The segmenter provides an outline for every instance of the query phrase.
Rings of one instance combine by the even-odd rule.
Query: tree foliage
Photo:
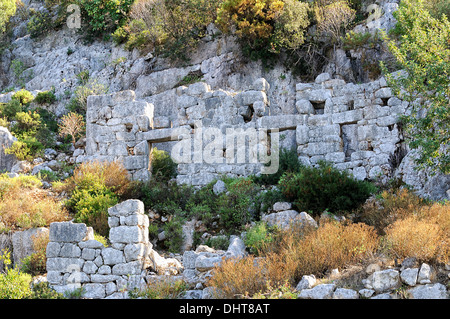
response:
[[[398,22],[393,34],[398,35],[398,41],[385,35],[390,50],[403,70],[396,76],[387,74],[386,78],[396,94],[403,99],[410,102],[411,113],[402,117],[406,134],[411,148],[417,150],[419,155],[416,161],[418,169],[428,168],[433,172],[439,171],[445,174],[450,173],[450,154],[449,150],[450,134],[450,101],[450,22],[444,14],[439,18],[434,18],[426,8],[423,0],[414,1],[410,0],[404,0],[395,15]]]
[[[7,22],[8,22],[10,17],[14,15],[16,11],[16,0],[1,0],[0,3],[0,33],[5,31],[5,26]]]
[[[301,46],[305,42],[304,35],[305,30],[309,24],[308,14],[309,4],[300,1],[286,0],[224,0],[218,10],[216,23],[223,32],[230,33],[232,29],[241,42],[241,47],[244,55],[254,60],[260,59],[267,64],[270,60],[284,48],[295,49]]]

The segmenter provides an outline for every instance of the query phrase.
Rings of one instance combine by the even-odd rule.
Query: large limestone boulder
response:
[[[12,135],[7,128],[0,126],[0,171],[6,171],[10,172],[12,167],[16,164],[18,160],[17,159],[14,155],[5,153],[5,149],[11,147],[11,145],[18,139],[13,136]]]
[[[47,228],[42,227],[40,228],[34,228],[23,231],[14,232],[12,236],[12,246],[13,254],[12,254],[14,265],[20,265],[23,259],[28,256],[35,252],[34,247],[33,241],[41,236],[48,236],[49,232]]]

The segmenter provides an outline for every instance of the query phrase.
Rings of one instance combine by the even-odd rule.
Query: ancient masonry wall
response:
[[[184,146],[184,154],[189,150],[188,158],[179,164],[177,182],[203,186],[224,174],[234,177],[260,173],[263,161],[252,161],[251,152],[259,152],[252,149],[251,132],[257,132],[256,144],[271,149],[277,140],[282,148],[296,148],[299,159],[308,164],[315,165],[320,159],[329,161],[339,168],[348,170],[359,179],[373,179],[383,175],[389,177],[405,153],[401,128],[398,123],[398,117],[407,111],[408,103],[394,97],[384,78],[369,83],[359,84],[347,83],[340,79],[331,79],[328,73],[318,75],[314,83],[297,83],[296,88],[296,107],[292,114],[272,114],[267,93],[271,88],[264,78],[257,79],[247,90],[236,92],[213,90],[203,81],[174,89],[169,93],[176,96],[171,112],[159,112],[158,106],[136,98],[133,90],[100,96],[92,96],[88,98],[86,154],[79,161],[98,160],[122,160],[134,179],[149,180],[150,155],[153,146],[169,142],[169,148]],[[227,142],[227,131],[231,129],[236,134],[247,138],[245,160],[236,160],[238,149]],[[153,116],[162,113],[170,115],[164,116]]]
[[[78,224],[70,222],[55,222],[50,225],[49,242],[47,246],[47,279],[50,285],[58,292],[64,293],[79,288],[84,288],[84,298],[121,298],[124,291],[139,287],[145,280],[148,267],[153,264],[151,258],[152,246],[148,238],[148,230],[149,222],[148,217],[144,213],[144,204],[137,200],[127,200],[109,209],[108,223],[110,227],[110,238],[111,246],[105,248],[102,243],[94,239],[92,228],[88,227],[84,224]]]

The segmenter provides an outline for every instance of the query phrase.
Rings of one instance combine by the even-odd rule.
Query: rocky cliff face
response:
[[[77,162],[97,156],[128,156],[128,150],[145,140],[162,149],[170,151],[177,142],[170,138],[173,128],[186,128],[192,135],[196,126],[213,127],[225,132],[226,127],[261,128],[269,130],[268,139],[273,129],[280,131],[281,146],[287,148],[295,147],[301,160],[314,165],[320,159],[330,160],[343,169],[348,169],[360,179],[390,178],[399,177],[424,195],[439,199],[446,198],[450,183],[448,175],[431,177],[425,172],[415,172],[412,163],[413,154],[407,150],[397,118],[407,110],[407,105],[392,95],[383,78],[357,85],[350,81],[367,81],[368,77],[358,65],[361,57],[357,51],[336,50],[324,70],[314,83],[303,83],[281,64],[267,71],[259,62],[244,61],[233,37],[213,36],[219,31],[212,26],[208,28],[209,34],[200,45],[188,64],[175,66],[151,54],[141,55],[135,50],[131,52],[109,42],[84,43],[80,35],[68,28],[34,39],[26,34],[25,21],[15,30],[12,45],[3,52],[1,59],[2,89],[17,90],[19,82],[25,82],[25,89],[35,93],[53,88],[58,101],[46,107],[58,116],[67,112],[67,105],[82,81],[91,85],[102,85],[101,93],[122,95],[122,91],[133,91],[133,98],[143,103],[128,102],[143,105],[153,105],[148,130],[159,130],[150,134],[162,134],[161,130],[166,129],[166,138],[143,138],[132,145],[124,136],[131,131],[124,122],[124,131],[101,146],[88,140],[86,151]],[[216,167],[185,164],[179,166],[179,182],[203,184],[218,174],[226,173],[239,176],[254,173],[255,167],[250,165],[238,167],[220,164]],[[367,24],[366,29],[371,31],[394,26],[392,13],[398,5],[394,2],[382,2],[384,15]],[[101,136],[92,131],[94,124],[110,128],[114,124],[99,121],[88,124],[88,133],[97,139]],[[138,168],[132,160],[133,172],[142,177],[148,161],[144,160]],[[106,105],[98,99],[92,99],[89,105],[94,111]],[[13,92],[0,95],[0,102],[7,102]],[[31,1],[27,5],[38,9],[42,3]],[[142,156],[148,156],[151,146],[144,147]],[[223,145],[221,157],[226,157],[226,147]],[[123,114],[122,118],[133,115],[134,110],[129,109],[130,114]],[[192,85],[193,79],[204,84]],[[199,180],[198,175],[209,176]],[[207,88],[197,92],[202,85]]]

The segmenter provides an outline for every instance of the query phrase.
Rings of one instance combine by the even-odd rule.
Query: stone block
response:
[[[332,117],[332,122],[335,123],[339,124],[350,123],[355,123],[360,120],[363,119],[363,111],[359,109],[358,110],[354,110],[338,113],[333,114]]]
[[[114,265],[122,263],[126,262],[125,261],[125,259],[123,251],[108,247],[110,248],[107,248],[103,249],[101,254],[103,259],[104,264],[109,265]]]
[[[315,112],[315,110],[312,104],[309,100],[305,99],[301,99],[296,102],[296,108],[299,114],[314,114]]]
[[[86,237],[87,233],[87,228],[86,224],[67,222],[55,222],[50,224],[49,241],[52,242],[68,242],[77,243],[82,241]]]
[[[148,241],[148,231],[146,232],[138,226],[119,226],[111,229],[110,232],[110,241],[116,243],[144,243]]]

